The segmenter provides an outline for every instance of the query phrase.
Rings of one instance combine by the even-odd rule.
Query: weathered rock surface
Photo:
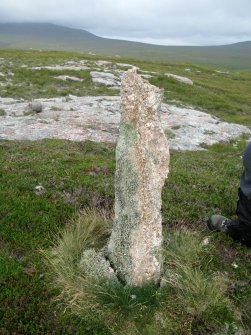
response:
[[[169,73],[165,73],[165,75],[174,79],[178,81],[189,85],[193,85],[193,81],[190,79],[186,77],[180,76],[173,74]]]
[[[41,113],[43,109],[42,103],[40,102],[30,102],[28,106],[28,111],[36,113]]]
[[[119,136],[116,151],[115,201],[115,218],[112,233],[108,247],[108,256],[119,277],[129,285],[141,285],[146,282],[159,282],[161,269],[161,258],[160,251],[162,240],[161,207],[161,190],[168,173],[169,159],[169,150],[167,140],[161,125],[159,111],[163,95],[163,91],[142,79],[134,70],[130,70],[123,76],[121,91],[121,119]]]
[[[97,85],[102,85],[107,86],[113,88],[120,89],[121,83],[121,77],[125,74],[125,70],[120,70],[115,68],[113,71],[115,73],[109,73],[106,68],[105,70],[106,72],[96,71],[92,71],[90,72],[92,79],[93,83]],[[145,71],[141,70],[139,74],[140,76],[144,78],[149,79],[155,76],[157,72],[153,72]],[[131,66],[131,68],[135,69],[135,70],[139,68]],[[100,61],[103,66],[104,61]],[[126,67],[129,64],[125,64]]]
[[[117,66],[124,68],[129,68],[127,69],[134,68],[138,69],[140,68],[136,67],[133,65],[125,63],[116,63]]]
[[[92,249],[88,249],[83,252],[80,262],[79,267],[86,275],[92,277],[96,280],[102,280],[107,279],[116,281],[118,280],[113,269],[111,267],[109,261],[105,259],[105,255],[100,251],[96,251],[93,247]]]
[[[85,70],[89,69],[88,62],[87,60],[81,60],[77,62],[73,61],[69,61],[63,64],[59,64],[43,66],[35,66],[31,68],[34,70],[39,70],[44,69],[60,71],[71,70],[78,71]]]
[[[40,102],[44,108],[41,113],[33,115],[25,115],[29,108],[29,102],[21,99],[17,100],[10,98],[0,98],[0,109],[5,110],[5,116],[0,116],[0,139],[19,140],[39,140],[45,138],[57,138],[78,141],[91,140],[101,142],[114,142],[117,140],[120,118],[120,97],[116,96],[84,97],[69,96],[49,99],[35,99],[34,102]],[[244,126],[231,123],[223,122],[219,119],[208,114],[197,110],[191,107],[179,107],[162,103],[161,110],[161,120],[163,128],[171,131],[173,136],[169,139],[170,148],[178,150],[203,150],[204,145],[211,145],[218,142],[236,139],[245,133],[251,135],[250,129]]]
[[[120,87],[120,78],[111,73],[94,71],[92,71],[90,72],[92,79],[93,83],[99,85],[103,85],[111,87],[118,88]]]
[[[229,74],[229,71],[216,70],[215,72],[221,74]]]
[[[98,60],[99,61],[95,61],[95,64],[98,66],[106,66],[104,67],[109,66],[107,67],[112,66],[113,66],[114,63],[110,61]]]
[[[64,81],[69,80],[82,82],[83,80],[84,79],[74,76],[65,75],[61,75],[54,78],[62,80]]]

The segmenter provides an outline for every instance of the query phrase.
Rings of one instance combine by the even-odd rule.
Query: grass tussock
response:
[[[210,266],[210,263],[212,259],[211,252],[213,253],[212,247],[204,245],[200,237],[197,233],[187,230],[175,231],[174,233],[169,247],[165,248],[164,252],[166,272],[164,276],[165,285],[170,286],[176,290],[178,301],[186,306],[189,313],[197,317],[204,313],[208,308],[223,306],[228,309],[231,308],[229,300],[225,297],[228,281],[226,276],[219,273],[215,273]]]
[[[237,329],[238,319],[237,314],[226,295],[227,285],[227,280],[223,274],[214,272],[210,265],[212,246],[207,246],[202,243],[200,235],[189,230],[173,231],[170,236],[170,243],[163,249],[164,263],[164,273],[160,287],[150,284],[140,287],[130,287],[124,286],[118,281],[96,279],[87,275],[80,269],[79,264],[83,251],[89,248],[93,248],[97,251],[102,249],[107,243],[111,229],[110,218],[107,214],[88,209],[83,211],[77,218],[70,223],[62,233],[57,236],[55,246],[48,251],[43,251],[53,284],[59,291],[57,299],[64,307],[80,317],[104,324],[111,334],[152,334],[189,335],[196,327],[197,323],[207,323],[207,328],[210,332],[198,334],[212,334],[211,330],[223,332],[227,329]],[[233,334],[229,332],[225,334]]]
[[[91,247],[102,246],[104,245],[110,232],[110,228],[108,216],[104,211],[97,213],[89,208],[81,212],[66,228],[62,233],[57,235],[54,247],[49,251],[42,251],[43,254],[48,265],[56,287],[60,289],[61,292],[58,299],[66,300],[70,308],[81,314],[78,310],[82,306],[89,311],[96,307],[93,292],[95,285],[91,287],[89,280],[81,274],[78,264],[81,258],[81,255],[84,250]]]

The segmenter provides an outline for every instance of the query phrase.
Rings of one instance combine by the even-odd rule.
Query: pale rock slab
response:
[[[95,62],[97,66],[111,66],[114,64],[110,61],[99,60]]]
[[[221,74],[229,74],[229,71],[216,70],[215,72]]]
[[[116,65],[120,67],[131,68],[135,68],[135,66],[130,64],[124,63],[116,63]],[[139,69],[138,66],[137,69]]]
[[[102,85],[110,87],[119,88],[120,86],[120,78],[111,73],[94,71],[92,71],[90,72],[92,79],[93,83],[98,85]]]
[[[58,65],[40,66],[36,66],[31,68],[31,69],[36,70],[46,69],[54,71],[60,71],[71,70],[75,71],[88,70],[89,68],[88,66],[84,65],[72,65],[66,64],[64,65]]]
[[[0,117],[0,139],[15,140],[40,140],[44,138],[59,138],[74,141],[83,141],[88,140],[102,142],[116,142],[118,137],[120,118],[120,97],[116,96],[92,96],[78,97],[70,95],[67,97],[62,97],[47,99],[35,99],[34,102],[42,103],[43,109],[41,113],[29,115],[25,115],[29,107],[29,102],[22,99],[4,98],[0,98],[0,108],[6,111],[5,115]],[[161,110],[161,121],[163,129],[172,134],[171,139],[169,136],[169,147],[175,150],[204,150],[205,145],[211,145],[220,142],[227,142],[238,139],[243,134],[251,135],[251,130],[247,127],[238,124],[223,122],[216,117],[190,107],[178,107],[174,105],[162,103]]]
[[[170,73],[166,73],[164,74],[168,77],[170,77],[178,81],[189,85],[193,85],[193,81],[190,79],[186,77],[175,75]]]
[[[108,247],[108,256],[119,278],[129,285],[139,286],[147,282],[159,282],[162,261],[160,251],[162,240],[161,199],[161,191],[168,173],[169,159],[169,150],[168,143],[161,125],[159,111],[163,95],[163,91],[143,79],[134,70],[130,70],[122,77],[121,96],[121,119],[119,136],[117,144],[116,153],[115,198],[115,218],[112,232]]]
[[[65,81],[69,80],[82,82],[83,80],[84,79],[75,76],[63,75],[59,75],[61,76],[57,76],[54,78],[59,79]]]

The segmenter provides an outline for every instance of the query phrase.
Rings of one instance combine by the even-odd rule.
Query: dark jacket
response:
[[[243,157],[243,161],[244,171],[241,177],[240,184],[240,188],[244,195],[249,199],[251,199],[251,141],[250,141],[247,146],[244,152]]]

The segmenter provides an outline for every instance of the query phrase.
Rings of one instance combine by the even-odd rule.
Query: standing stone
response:
[[[162,221],[161,216],[161,191],[168,173],[169,157],[169,149],[167,140],[161,126],[159,111],[163,95],[163,91],[148,82],[137,75],[135,70],[130,70],[122,77],[121,92],[121,117],[120,132],[116,150],[115,200],[115,218],[112,232],[108,247],[108,257],[119,278],[129,285],[139,286],[147,282],[158,282],[160,278],[161,266]]]

